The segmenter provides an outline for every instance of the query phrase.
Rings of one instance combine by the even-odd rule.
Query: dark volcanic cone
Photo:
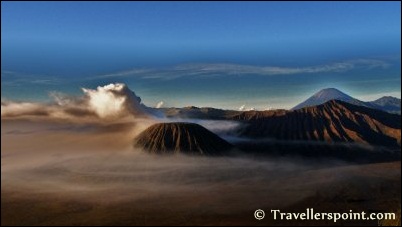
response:
[[[232,145],[200,125],[192,123],[160,123],[153,125],[141,133],[134,141],[134,146],[142,148],[151,153],[157,154],[172,153],[181,153],[205,155],[220,155],[231,149]]]

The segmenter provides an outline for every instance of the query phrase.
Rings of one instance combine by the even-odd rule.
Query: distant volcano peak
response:
[[[319,91],[303,102],[291,109],[293,110],[300,109],[305,107],[314,106],[320,105],[331,100],[338,100],[347,102],[359,105],[359,104],[364,106],[364,104],[362,101],[355,99],[352,97],[335,88],[326,88]]]
[[[319,91],[315,94],[312,96],[315,97],[323,98],[330,97],[328,98],[339,97],[343,97],[352,98],[346,94],[335,88],[326,88]]]

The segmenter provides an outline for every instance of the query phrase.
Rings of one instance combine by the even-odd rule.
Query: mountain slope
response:
[[[383,97],[378,99],[374,101],[368,102],[376,108],[379,109],[389,112],[394,113],[401,113],[401,99],[389,96],[385,96]]]
[[[298,140],[317,141],[340,142],[357,142],[359,143],[395,147],[400,146],[401,136],[401,119],[399,115],[389,113],[374,109],[361,106],[353,105],[349,103],[337,100],[333,100],[314,107],[309,107],[291,111],[282,111],[278,113],[274,111],[268,111],[264,114],[256,115],[252,112],[239,114],[232,119],[237,120],[242,120],[246,122],[247,126],[239,131],[240,135],[255,138],[274,138],[284,140]]]
[[[175,122],[177,123],[160,123],[153,125],[141,133],[134,141],[134,146],[142,148],[151,153],[157,154],[170,153],[183,153],[205,155],[220,155],[224,152],[230,149],[233,146],[205,128],[197,124],[191,123]]]
[[[290,110],[295,110],[300,109],[305,107],[316,106],[322,104],[331,100],[338,100],[350,103],[355,105],[366,106],[370,107],[365,103],[346,94],[334,88],[327,88],[321,90],[303,102],[297,105]]]

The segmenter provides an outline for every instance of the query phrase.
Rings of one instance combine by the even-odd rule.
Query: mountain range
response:
[[[175,154],[179,153],[195,155],[217,156],[237,154],[239,152],[244,154],[262,156],[305,156],[317,159],[334,158],[359,163],[384,162],[400,160],[401,134],[401,126],[400,115],[362,106],[352,104],[338,100],[332,100],[320,105],[294,110],[242,111],[227,112],[221,109],[220,116],[211,114],[212,117],[220,117],[241,123],[242,127],[234,128],[232,134],[237,138],[230,143],[202,126],[194,123],[179,122],[154,124],[134,138],[134,146],[140,148],[149,153],[156,154]],[[217,113],[214,109],[209,112],[202,108],[191,107],[184,109],[202,113],[205,120],[209,113]]]
[[[303,109],[301,108],[320,105],[331,100],[338,100],[346,102],[354,105],[367,107],[384,111],[391,113],[401,114],[401,99],[389,96],[385,96],[376,100],[368,102],[365,102],[352,97],[334,88],[327,88],[321,90],[303,102],[297,105],[290,110]],[[256,113],[255,110],[242,111],[234,110],[225,110],[216,108],[208,107],[203,107],[187,106],[189,107],[177,108],[176,107],[166,108],[154,109],[154,111],[161,111],[164,116],[171,118],[175,117],[184,118],[210,119],[219,120],[229,119],[238,114],[242,112],[252,112]],[[267,112],[265,111],[257,111],[260,113]],[[279,109],[278,111],[287,111]]]
[[[355,105],[339,100],[332,100],[318,106],[306,107],[301,109],[286,111],[249,111],[233,116],[232,120],[240,120],[247,125],[239,130],[239,135],[252,138],[273,138],[281,140],[304,141],[348,142],[352,142],[383,146],[398,147],[401,143],[401,119],[400,115],[394,114],[363,106]]]
[[[302,153],[310,152],[314,150],[311,146],[319,150],[331,150],[332,148],[317,147],[317,141],[326,146],[333,146],[330,144],[360,144],[395,149],[399,150],[401,146],[401,130],[400,99],[392,97],[384,97],[371,102],[365,102],[354,98],[334,88],[327,88],[318,92],[308,99],[290,110],[283,109],[259,111],[255,110],[245,111],[225,110],[206,107],[200,108],[192,106],[181,108],[163,108],[157,110],[163,112],[164,116],[168,118],[185,120],[186,119],[227,120],[239,122],[241,126],[233,129],[227,134],[255,142],[247,142],[236,146],[246,151],[255,150],[272,151],[281,147],[287,150],[296,150],[300,148]],[[224,151],[231,150],[232,145],[204,127],[194,123],[177,122],[173,123],[158,123],[143,131],[135,140],[134,145],[152,153],[182,153],[204,155],[221,155]],[[336,147],[337,155],[341,150],[348,157],[350,153],[345,151],[349,149]],[[294,146],[294,142],[301,142],[311,144],[301,149],[299,144]],[[275,146],[272,142],[261,147],[261,143],[256,141],[277,141]],[[293,143],[289,149],[289,142]]]
[[[400,115],[401,109],[401,100],[397,98],[389,96],[385,96],[376,100],[368,102],[361,101],[346,94],[337,89],[333,88],[327,88],[319,91],[306,100],[292,108],[291,110],[295,110],[300,109],[306,107],[314,106],[322,104],[331,100],[338,100],[346,102],[352,104],[381,110],[393,113],[399,113]]]

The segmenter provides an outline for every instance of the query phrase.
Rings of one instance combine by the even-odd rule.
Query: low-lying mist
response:
[[[24,223],[35,224],[63,223],[80,224],[103,224],[108,223],[135,224],[139,219],[142,224],[180,223],[205,223],[205,216],[232,216],[240,213],[252,215],[253,211],[260,208],[274,208],[287,207],[343,182],[355,181],[365,168],[333,160],[324,162],[297,158],[253,158],[246,155],[226,157],[209,157],[176,155],[166,156],[150,155],[143,151],[132,147],[133,138],[140,132],[156,121],[154,120],[137,120],[107,124],[79,123],[65,123],[49,121],[14,120],[2,120],[1,131],[1,159],[2,215],[9,218],[10,209],[19,210],[24,213],[34,212],[24,219]],[[378,171],[380,177],[397,177],[400,173],[393,171]],[[85,218],[67,219],[62,214],[71,212],[75,215],[85,215]],[[154,212],[162,212],[160,219],[140,219],[149,216]],[[6,219],[15,224],[22,219]],[[23,211],[29,207],[30,211]],[[187,219],[180,219],[181,215]],[[34,218],[38,216],[43,219]]]
[[[132,148],[132,141],[136,134],[153,122],[135,122],[106,125],[75,125],[59,123],[55,123],[20,121],[2,121],[1,149],[2,161],[2,190],[9,187],[26,188],[26,190],[51,191],[74,195],[78,191],[98,191],[107,190],[120,191],[115,196],[107,197],[108,201],[123,197],[127,193],[126,197],[131,199],[140,198],[146,194],[155,192],[164,193],[188,193],[194,190],[201,192],[218,192],[225,189],[232,191],[237,198],[241,198],[254,195],[248,191],[263,193],[267,188],[272,188],[279,192],[290,185],[281,184],[280,188],[277,182],[282,182],[285,175],[294,172],[305,170],[314,169],[316,165],[298,160],[271,160],[267,159],[262,161],[250,158],[222,157],[218,158],[194,157],[182,155],[166,156],[149,155],[144,151]],[[302,178],[298,183],[303,184]],[[245,195],[236,195],[241,192]],[[302,193],[296,196],[301,197]]]

